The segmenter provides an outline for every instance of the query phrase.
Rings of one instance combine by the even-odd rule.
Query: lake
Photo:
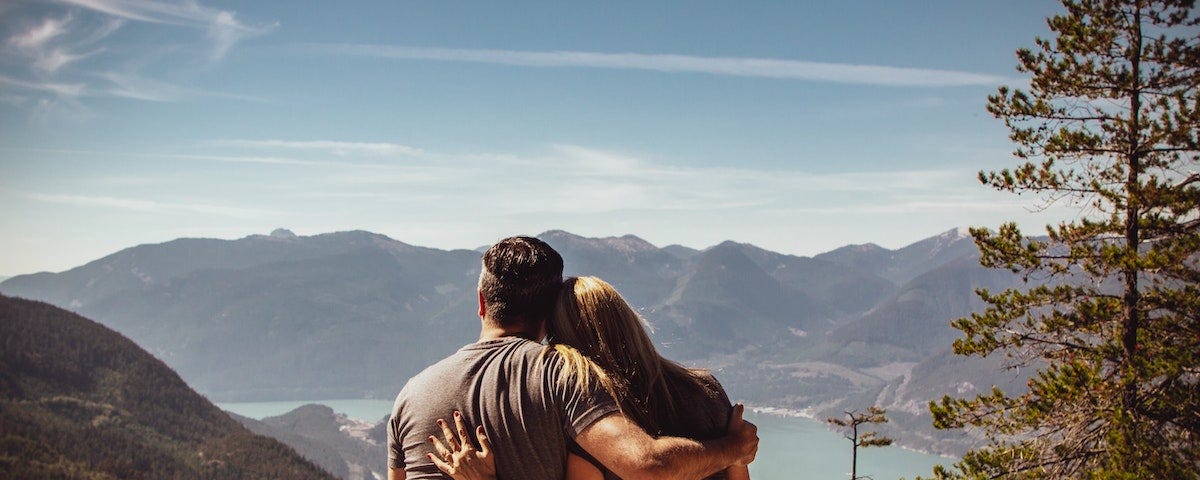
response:
[[[826,429],[823,423],[807,418],[748,412],[746,418],[759,426],[760,448],[755,462],[750,465],[751,477],[756,480],[843,479],[849,477],[850,443],[839,434]],[[902,477],[911,479],[917,475],[929,476],[933,465],[953,463],[953,459],[915,452],[892,446],[879,448],[859,449],[859,476],[870,475],[876,480],[895,479]],[[315,403],[323,404],[351,418],[374,423],[388,415],[392,406],[392,400],[341,399],[337,400],[250,402],[217,403],[218,407],[245,416],[258,419],[285,413],[304,404]]]

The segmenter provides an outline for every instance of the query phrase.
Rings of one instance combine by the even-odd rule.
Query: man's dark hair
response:
[[[479,288],[485,303],[487,316],[502,326],[524,325],[538,326],[551,315],[562,283],[563,261],[559,253],[544,242],[534,237],[516,236],[501,240],[489,248],[483,255]]]

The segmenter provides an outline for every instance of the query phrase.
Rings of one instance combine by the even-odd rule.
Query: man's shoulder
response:
[[[461,370],[462,360],[464,353],[465,346],[457,351],[427,366],[419,372],[408,379],[398,394],[397,400],[401,399],[415,390],[425,389],[424,385],[432,383],[436,384],[441,382],[446,375],[456,371]]]
[[[486,340],[466,345],[450,355],[428,366],[408,380],[401,392],[431,382],[441,383],[446,375],[462,375],[478,363],[483,363],[493,367],[502,365],[507,361],[515,360],[520,361],[540,360],[544,355],[545,347],[539,343],[518,337],[504,337],[499,339]],[[494,359],[498,361],[487,361]]]
[[[723,387],[714,375],[709,370],[701,369],[690,369],[689,373],[695,378],[707,389],[711,391],[724,391]]]

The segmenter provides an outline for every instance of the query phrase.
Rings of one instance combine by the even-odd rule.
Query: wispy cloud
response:
[[[368,169],[354,163],[320,178],[319,184],[298,185],[303,195],[345,199],[368,198],[417,204],[438,197],[444,209],[449,205],[515,214],[639,211],[678,211],[708,212],[724,209],[813,209],[809,213],[855,205],[862,212],[885,213],[899,209],[942,212],[979,198],[951,195],[965,186],[974,187],[973,171],[933,170],[813,173],[790,170],[769,170],[723,166],[705,167],[670,165],[648,160],[638,155],[567,144],[552,144],[543,155],[497,154],[456,155],[426,152],[425,156],[435,161],[414,165],[373,165]],[[460,185],[488,185],[481,190],[462,189]]]
[[[37,82],[24,81],[0,75],[0,84],[2,84],[23,89],[52,93],[61,96],[76,97],[82,95],[86,92],[86,85],[81,83],[67,83],[45,82],[41,81]]]
[[[12,36],[4,42],[9,51],[33,60],[31,65],[35,71],[44,74],[53,74],[64,66],[100,52],[103,49],[89,49],[89,51],[80,51],[107,35],[102,29],[93,32],[83,38],[70,38],[74,16],[69,13],[60,18],[45,18],[42,22]]]
[[[352,154],[365,155],[418,155],[424,152],[420,149],[395,143],[381,142],[354,142],[321,140],[305,141],[293,141],[272,139],[260,140],[233,139],[212,142],[216,145],[262,149],[314,150],[326,152],[341,156]]]
[[[640,158],[627,154],[591,149],[575,145],[555,144],[549,146],[565,162],[561,165],[582,171],[600,175],[609,175],[626,176],[640,172],[645,173],[649,166]]]
[[[235,44],[243,39],[263,35],[278,27],[278,24],[260,25],[248,25],[238,20],[234,12],[206,7],[194,1],[176,3],[142,0],[58,0],[59,2],[95,11],[133,21],[182,26],[203,30],[213,43],[211,57],[215,60],[221,60]]]
[[[22,49],[38,49],[42,47],[50,40],[61,35],[67,31],[66,26],[72,19],[69,15],[62,18],[45,18],[42,23],[12,37],[6,42],[10,45]]]
[[[229,163],[238,163],[272,165],[311,166],[346,166],[346,163],[304,160],[282,157],[244,156],[177,154],[146,154],[145,156],[191,160],[207,161]]]
[[[29,60],[25,68],[6,71],[0,74],[0,85],[26,91],[29,100],[18,105],[28,110],[34,119],[91,117],[92,113],[78,97],[114,97],[156,102],[173,102],[200,97],[233,99],[247,101],[265,101],[257,97],[212,91],[154,78],[140,73],[164,51],[156,46],[147,49],[109,48],[104,41],[127,24],[141,22],[200,30],[208,37],[212,61],[221,60],[238,41],[272,31],[277,25],[249,25],[238,20],[233,12],[204,6],[194,0],[173,3],[145,0],[50,0],[67,7],[61,12],[45,14],[22,29],[17,29],[0,43],[4,54]],[[158,74],[160,78],[187,78],[179,75]]]
[[[32,193],[21,195],[29,200],[89,207],[102,207],[150,213],[197,213],[240,218],[253,218],[280,214],[278,212],[269,210],[197,203],[177,203],[103,196],[90,196]]]
[[[56,148],[29,148],[7,149],[0,147],[0,151],[7,150],[39,152],[62,155],[118,158],[125,157],[190,160],[210,162],[292,166],[355,167],[386,168],[386,165],[312,160],[305,160],[286,157],[272,156],[238,155],[177,154],[97,150],[66,149]]]
[[[607,53],[575,51],[534,51],[434,48],[394,45],[350,44],[307,44],[306,48],[319,53],[380,58],[456,62],[484,63],[526,67],[593,68],[689,73],[856,84],[909,87],[995,86],[1010,80],[1000,76],[960,71],[860,64],[815,62],[783,59],[736,57],[707,57],[669,54]]]
[[[92,73],[91,77],[103,81],[98,83],[94,81],[91,85],[82,81],[70,82],[60,82],[44,80],[23,80],[0,75],[0,84],[20,89],[49,93],[62,97],[78,97],[87,96],[94,97],[109,96],[156,102],[170,102],[199,97],[209,97],[228,98],[245,101],[262,102],[267,101],[257,97],[202,90],[143,77],[136,75],[113,72]]]
[[[938,200],[889,202],[867,201],[859,204],[851,205],[816,206],[799,206],[788,211],[792,213],[805,213],[823,215],[919,215],[973,212],[1006,212],[1019,211],[1026,205],[1022,202],[1010,200],[1002,201],[960,198],[959,199],[947,198]]]
[[[258,97],[211,91],[189,87],[128,73],[108,72],[103,72],[94,75],[108,82],[108,86],[99,91],[105,94],[118,97],[155,102],[169,102],[198,97],[209,97],[226,98],[254,102],[263,102],[267,100]]]
[[[80,53],[72,53],[66,50],[59,48],[55,48],[38,56],[33,63],[33,67],[37,70],[49,73],[53,73],[68,64],[87,57],[94,55],[103,51],[99,49],[88,52]]]
[[[348,142],[329,140],[223,140],[208,143],[235,150],[231,154],[58,151],[63,154],[115,157],[143,157],[279,167],[261,173],[289,178],[281,192],[299,199],[400,204],[443,211],[476,211],[489,215],[573,215],[591,213],[643,215],[650,211],[668,215],[711,215],[722,210],[733,216],[767,212],[784,219],[792,215],[862,215],[887,216],[955,215],[965,212],[1000,212],[1017,210],[1020,202],[996,200],[975,183],[973,169],[933,169],[815,173],[788,169],[761,169],[733,166],[693,166],[659,162],[636,153],[613,151],[569,144],[550,144],[536,154],[484,153],[463,155],[423,151],[420,162],[387,162],[367,163],[352,160],[394,150],[385,142]],[[101,196],[59,196],[30,197],[45,201],[155,211],[240,212],[230,207],[161,203]],[[284,151],[305,147],[327,153],[336,146],[347,151],[347,159],[291,158]],[[237,148],[263,150],[262,155],[237,152]],[[242,216],[266,211],[253,209]]]

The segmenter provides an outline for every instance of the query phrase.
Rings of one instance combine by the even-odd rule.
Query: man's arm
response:
[[[393,468],[389,468],[388,480],[406,480],[406,471],[403,469]]]
[[[739,404],[735,408],[726,436],[713,440],[703,441],[674,437],[653,438],[622,414],[615,412],[598,420],[579,433],[575,440],[584,449],[621,478],[632,480],[641,479],[667,479],[694,480],[703,478],[733,465],[747,465],[753,460],[757,450],[758,438],[755,425],[742,419],[743,406]]]
[[[748,466],[740,465],[735,465],[725,469],[726,480],[750,480]]]

